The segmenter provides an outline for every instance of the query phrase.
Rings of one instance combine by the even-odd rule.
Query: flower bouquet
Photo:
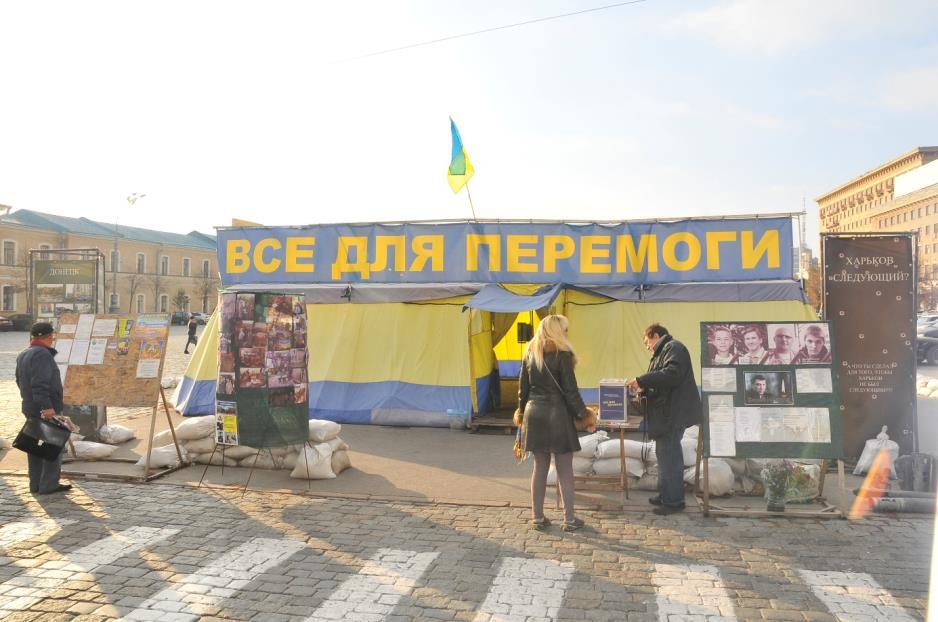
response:
[[[793,464],[787,460],[779,460],[764,464],[761,474],[765,489],[765,496],[767,503],[767,510],[773,512],[785,512],[786,496],[792,472]]]

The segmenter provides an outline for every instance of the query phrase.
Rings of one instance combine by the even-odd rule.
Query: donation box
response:
[[[625,379],[601,379],[599,385],[600,419],[604,421],[625,421],[626,417],[626,406],[627,392]]]

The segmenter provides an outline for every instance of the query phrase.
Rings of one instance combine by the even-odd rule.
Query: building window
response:
[[[141,253],[137,253],[137,274],[144,274],[146,270],[146,258],[145,254]]]
[[[168,296],[165,294],[161,294],[159,300],[159,312],[163,313],[167,312],[168,308]]]
[[[15,311],[15,291],[14,286],[8,285],[2,286],[2,311]]]
[[[144,308],[145,298],[143,294],[136,294],[136,311],[138,314],[144,312]]]
[[[110,293],[110,308],[115,310],[119,310],[120,303],[119,294],[115,293]]]
[[[183,268],[182,272],[182,276],[186,277],[190,276],[190,258],[183,258],[182,262]]]
[[[51,245],[47,244],[40,244],[39,247],[40,252],[39,257],[40,260],[50,260],[50,253],[46,251],[51,250]]]
[[[160,274],[165,276],[169,274],[169,257],[164,255],[160,256]]]
[[[110,253],[110,260],[109,270],[113,272],[120,272],[120,252],[112,250]]]
[[[207,278],[209,275],[210,265],[210,261],[208,260],[203,260],[202,265],[202,276]]]
[[[2,264],[12,266],[16,265],[16,241],[4,240],[2,248]]]

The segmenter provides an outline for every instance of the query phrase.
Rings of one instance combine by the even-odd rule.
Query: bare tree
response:
[[[171,301],[174,307],[178,311],[184,311],[189,300],[188,296],[183,289],[179,288],[176,292]]]
[[[207,312],[209,307],[208,300],[210,296],[217,295],[218,284],[216,279],[204,274],[197,287],[197,292],[201,298],[203,312]]]
[[[134,313],[134,301],[136,293],[142,288],[148,284],[149,279],[146,275],[138,273],[130,273],[125,278],[128,285],[129,293],[128,312]]]

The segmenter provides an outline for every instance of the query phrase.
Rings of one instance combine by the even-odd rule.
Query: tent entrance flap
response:
[[[493,312],[508,313],[516,313],[524,311],[531,311],[548,307],[553,303],[562,288],[562,284],[548,285],[541,288],[531,295],[518,295],[497,284],[489,284],[484,287],[464,305],[464,308],[471,308]]]

